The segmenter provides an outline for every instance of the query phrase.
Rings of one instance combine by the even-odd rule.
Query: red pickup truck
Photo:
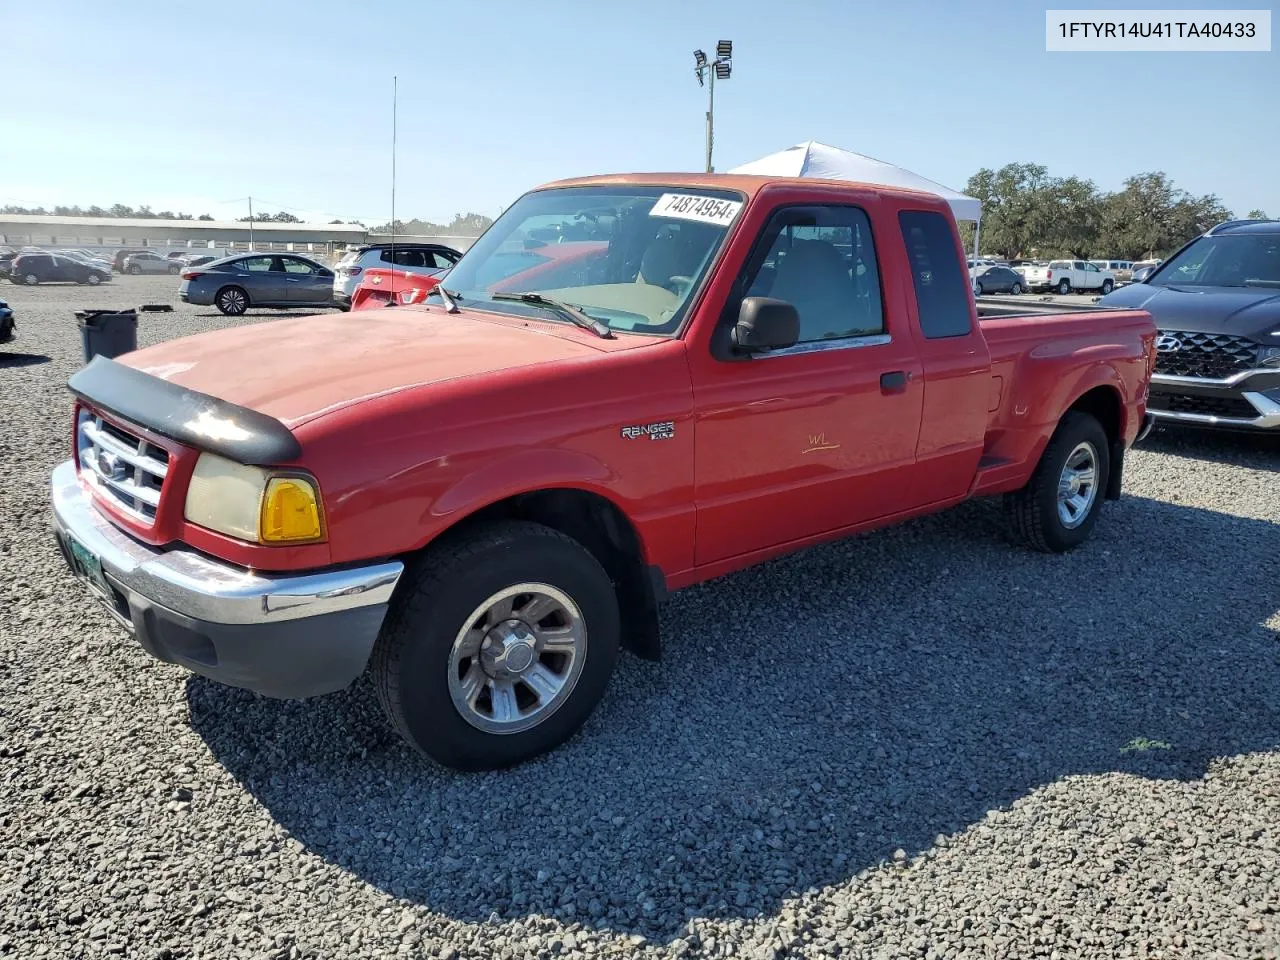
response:
[[[56,534],[68,562],[151,654],[217,680],[277,697],[301,698],[342,689],[369,668],[391,723],[423,753],[449,766],[477,769],[510,765],[560,744],[584,721],[604,693],[620,649],[658,657],[658,603],[666,593],[816,543],[946,508],[973,496],[1002,494],[1015,531],[1035,549],[1063,552],[1087,540],[1105,500],[1119,497],[1124,452],[1151,424],[1145,410],[1156,328],[1139,309],[1032,314],[1005,303],[980,322],[957,229],[945,202],[931,195],[870,185],[721,175],[626,175],[560,182],[528,193],[506,211],[421,304],[366,312],[357,328],[347,315],[285,319],[179,339],[87,365],[73,376],[75,456],[51,477]]]

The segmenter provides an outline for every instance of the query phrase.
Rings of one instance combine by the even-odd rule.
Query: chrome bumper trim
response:
[[[1198,387],[1235,389],[1254,377],[1263,376],[1280,376],[1280,368],[1253,368],[1239,371],[1225,378],[1205,378],[1156,373],[1152,377],[1152,385]]]
[[[216,560],[181,546],[162,550],[139,542],[113,525],[95,506],[77,478],[74,463],[69,460],[55,468],[51,480],[54,523],[61,534],[71,536],[100,560],[107,579],[127,595],[133,594],[189,617],[219,624],[256,624],[281,622],[388,603],[404,568],[400,561],[388,561],[361,567],[297,575],[280,575],[253,571]]]
[[[1260,415],[1255,418],[1221,417],[1212,415],[1167,411],[1149,408],[1150,413],[1159,419],[1216,426],[1258,429],[1269,429],[1280,428],[1280,403],[1261,393],[1245,392],[1239,395],[1254,407]],[[1207,381],[1197,381],[1202,384]]]

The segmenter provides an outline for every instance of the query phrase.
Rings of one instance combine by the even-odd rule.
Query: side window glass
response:
[[[796,307],[800,321],[799,343],[810,343],[881,334],[885,329],[876,255],[866,212],[853,206],[806,206],[787,208],[775,213],[762,235],[768,246],[763,259],[747,268],[751,275],[739,281],[744,296],[769,297],[784,300]]]
[[[971,329],[968,286],[949,221],[941,214],[924,211],[900,211],[899,216],[900,227],[911,268],[921,330],[926,338],[933,339],[968,335]]]
[[[306,262],[290,258],[284,258],[284,265],[285,271],[292,274],[305,275],[309,275],[314,272],[312,266]]]
[[[270,271],[272,263],[272,257],[252,257],[239,261],[239,265],[240,269],[252,272],[265,272]]]

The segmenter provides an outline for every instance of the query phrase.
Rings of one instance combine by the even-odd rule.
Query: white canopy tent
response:
[[[976,257],[982,211],[980,201],[904,169],[879,160],[814,141],[808,141],[736,167],[727,172],[737,174],[834,179],[907,188],[940,196],[949,204],[956,219],[975,222],[974,252]]]

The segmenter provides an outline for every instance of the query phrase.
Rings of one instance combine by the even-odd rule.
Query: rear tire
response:
[[[174,265],[169,267],[168,272],[171,275],[178,275],[181,271],[182,267],[178,265]]]
[[[378,697],[391,725],[419,752],[443,765],[462,770],[498,769],[524,761],[561,745],[583,724],[604,694],[615,664],[620,642],[620,615],[612,582],[597,560],[578,542],[548,527],[522,520],[487,524],[462,537],[428,549],[406,572],[374,650],[371,666]]]
[[[245,313],[249,306],[249,299],[246,291],[237,286],[228,286],[219,290],[214,299],[214,304],[219,311],[225,315],[232,316],[239,316]]]
[[[40,278],[36,275],[32,274],[28,274],[23,277],[23,284],[32,286],[40,284]]]
[[[95,286],[101,284],[101,278],[96,274],[89,274],[85,281],[88,285]]]
[[[983,295],[984,291],[983,285],[979,282],[974,282],[974,292],[975,296],[979,296]]]
[[[1069,281],[1064,278],[1057,283],[1057,292],[1061,295],[1068,295],[1071,291],[1071,285]]]
[[[142,269],[136,265],[131,265],[128,269],[128,273],[132,275],[139,275],[142,273]]]
[[[1088,539],[1097,520],[1109,479],[1109,440],[1099,421],[1091,415],[1078,411],[1068,411],[1060,422],[1026,486],[1004,497],[1005,513],[1014,534],[1032,548],[1045,552],[1064,552],[1078,546]]]

